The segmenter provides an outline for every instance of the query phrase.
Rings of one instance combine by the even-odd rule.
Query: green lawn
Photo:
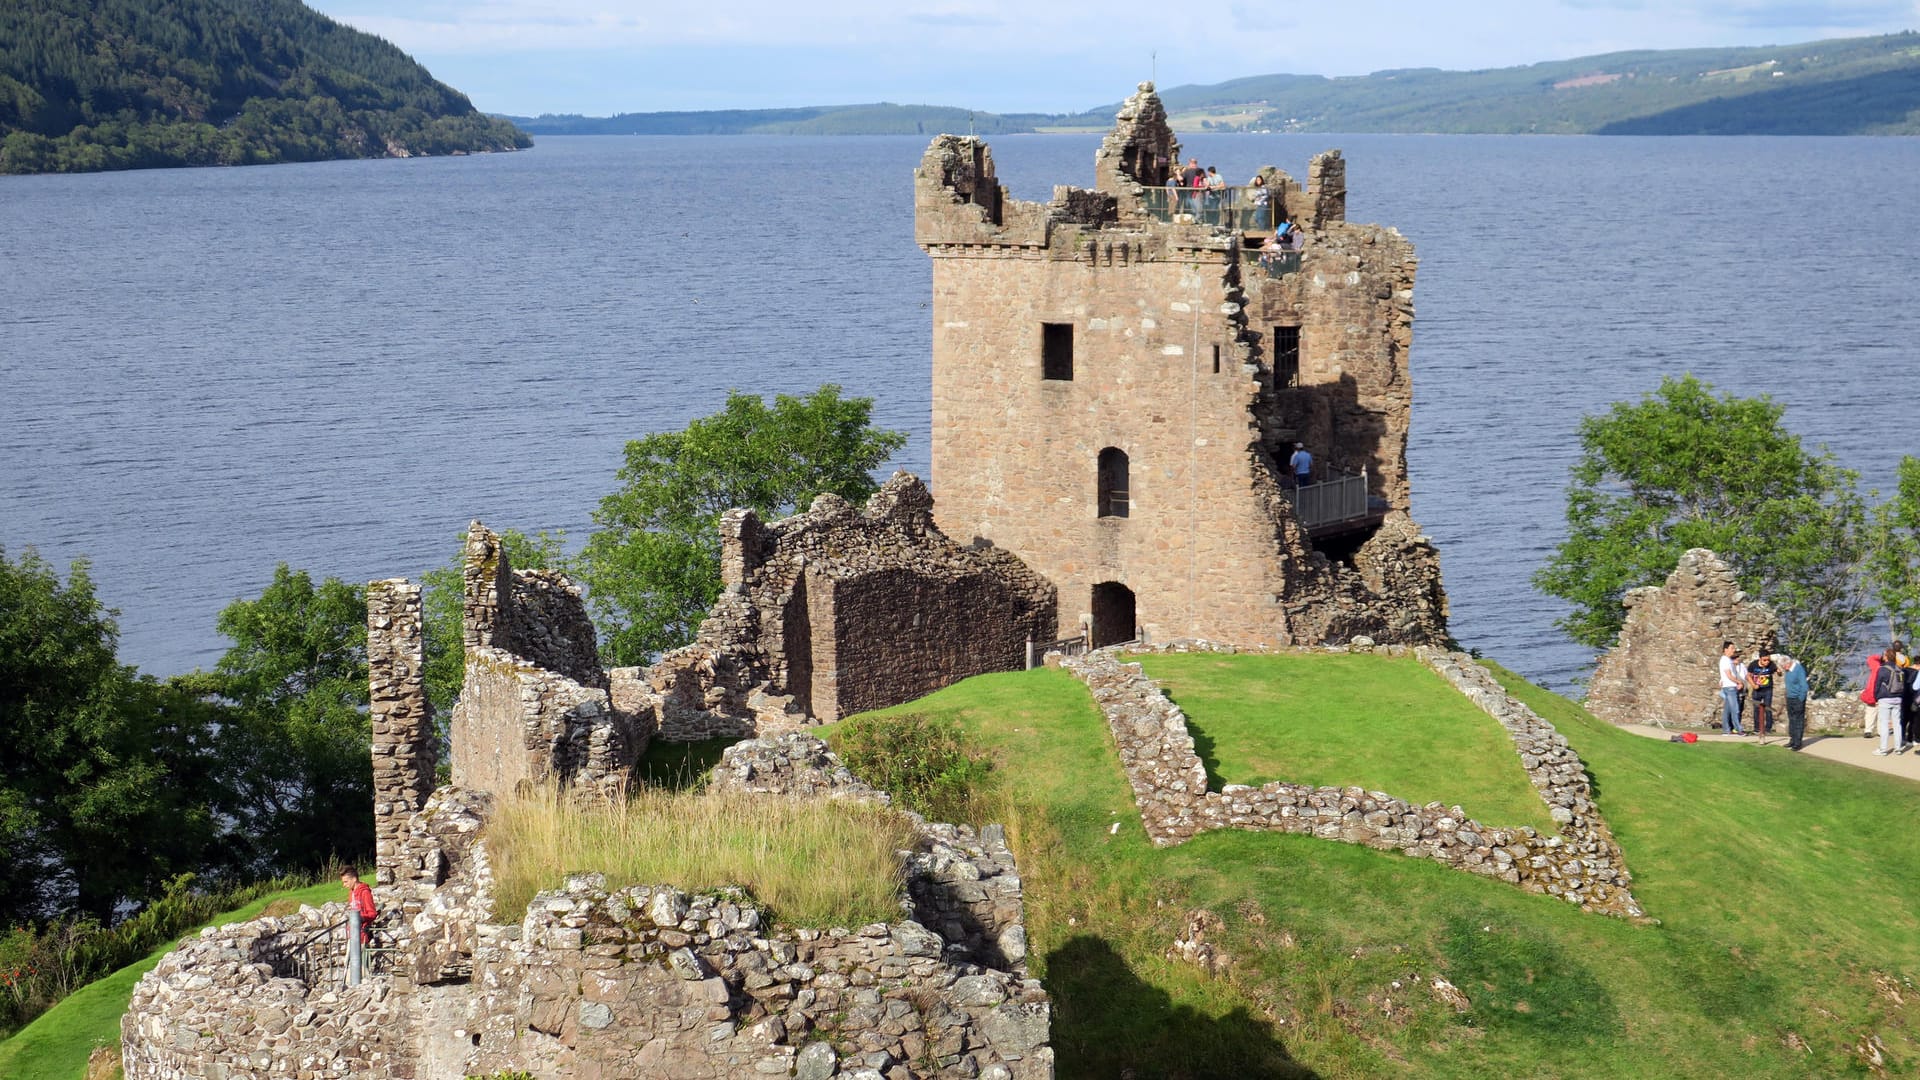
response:
[[[10,1080],[83,1080],[89,1055],[96,1046],[119,1042],[119,1025],[136,984],[173,946],[169,943],[144,959],[83,987],[0,1044],[0,1076]],[[205,925],[219,925],[255,918],[270,904],[280,900],[317,905],[346,899],[345,890],[335,881],[296,891],[264,897],[235,910],[217,916]]]
[[[1638,895],[1657,924],[1583,914],[1566,903],[1401,855],[1297,836],[1220,831],[1168,850],[1147,843],[1103,723],[1082,686],[1066,673],[1044,670],[971,679],[900,709],[955,719],[998,755],[1025,891],[1035,967],[1054,997],[1059,1076],[1069,1078],[1267,1076],[1380,1077],[1776,1077],[1910,1075],[1920,1066],[1919,941],[1911,911],[1920,867],[1920,785],[1753,746],[1678,746],[1620,732],[1542,690],[1512,687],[1558,726],[1594,769],[1602,807],[1624,846]],[[1163,955],[1193,908],[1206,907],[1225,922],[1212,939],[1234,962],[1213,980]],[[1513,768],[1505,746],[1460,768],[1462,785]],[[1427,988],[1438,975],[1467,993],[1471,1008],[1458,1015]],[[1857,1047],[1878,1036],[1884,1071],[1871,1072]],[[1189,677],[1187,701],[1209,681]],[[1228,672],[1253,660],[1229,657]]]
[[[1135,657],[1183,710],[1214,789],[1228,783],[1257,785],[1276,780],[1318,786],[1359,786],[1399,797],[1417,805],[1435,801],[1460,806],[1483,824],[1555,830],[1546,806],[1531,785],[1508,736],[1498,723],[1414,658],[1379,655],[1228,655],[1193,653]]]

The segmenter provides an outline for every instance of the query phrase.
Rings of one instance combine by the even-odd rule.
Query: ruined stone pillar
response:
[[[377,883],[392,885],[409,817],[422,808],[434,789],[438,747],[424,683],[424,651],[421,588],[401,578],[370,582],[367,590],[368,650]]]
[[[731,589],[741,588],[760,565],[761,532],[759,518],[752,510],[736,508],[723,512],[719,527],[721,546],[720,566],[724,588]]]
[[[1330,222],[1344,222],[1346,214],[1347,184],[1344,158],[1339,150],[1329,150],[1310,159],[1308,174],[1308,188],[1314,199],[1312,225],[1314,229],[1324,228]]]
[[[463,621],[463,640],[467,647],[496,645],[496,637],[505,638],[503,631],[510,618],[506,608],[511,602],[511,572],[504,549],[497,536],[475,519],[469,525],[463,560],[464,612]],[[507,648],[507,640],[499,640],[497,644]]]

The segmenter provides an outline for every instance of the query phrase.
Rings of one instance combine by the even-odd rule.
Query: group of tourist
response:
[[[1169,213],[1191,213],[1197,220],[1210,224],[1221,224],[1221,211],[1233,205],[1234,194],[1215,166],[1200,167],[1196,158],[1189,158],[1184,168],[1170,170],[1166,181]],[[1256,174],[1241,191],[1240,196],[1251,215],[1247,225],[1258,232],[1273,227],[1274,234],[1261,249],[1263,262],[1269,261],[1272,252],[1303,250],[1304,236],[1299,227],[1287,219],[1283,207],[1279,222],[1274,224],[1272,193],[1263,174]]]
[[[1860,698],[1865,705],[1864,734],[1871,738],[1877,731],[1880,740],[1875,756],[1886,756],[1905,752],[1920,740],[1915,730],[1920,721],[1916,708],[1915,692],[1916,676],[1920,671],[1904,650],[1904,643],[1896,640],[1880,652],[1867,657],[1865,685]]]
[[[1775,717],[1774,700],[1776,687],[1780,687],[1787,713],[1788,748],[1795,752],[1803,749],[1809,686],[1804,666],[1792,657],[1757,648],[1752,658],[1742,663],[1735,643],[1728,641],[1723,643],[1719,665],[1720,689],[1723,702],[1723,733],[1732,736],[1747,736],[1750,730],[1741,722],[1748,703],[1752,708],[1751,734],[1764,738],[1773,731]]]
[[[1767,735],[1773,730],[1775,691],[1780,690],[1786,706],[1789,750],[1799,751],[1804,745],[1805,717],[1809,688],[1804,666],[1791,657],[1757,647],[1752,658],[1743,662],[1733,641],[1724,642],[1719,665],[1723,733],[1730,736]],[[1905,652],[1903,642],[1895,641],[1881,651],[1869,655],[1861,700],[1865,704],[1864,735],[1879,735],[1880,742],[1874,756],[1887,756],[1906,752],[1920,741],[1920,708],[1916,707],[1916,677],[1920,675],[1920,667]],[[1742,724],[1749,705],[1751,709],[1751,727]]]

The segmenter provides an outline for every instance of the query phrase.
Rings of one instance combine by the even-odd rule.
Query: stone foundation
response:
[[[1110,649],[1059,662],[1086,684],[1106,717],[1150,840],[1161,846],[1177,844],[1203,832],[1223,828],[1300,833],[1422,857],[1569,901],[1587,911],[1630,917],[1644,915],[1632,894],[1623,855],[1593,803],[1585,767],[1553,726],[1510,696],[1467,655],[1422,647],[1412,653],[1501,724],[1560,830],[1547,836],[1530,827],[1489,827],[1469,818],[1461,807],[1430,803],[1420,807],[1382,792],[1273,782],[1257,788],[1233,784],[1212,792],[1183,713],[1135,663],[1122,663]],[[1201,643],[1181,643],[1169,650],[1240,650]]]

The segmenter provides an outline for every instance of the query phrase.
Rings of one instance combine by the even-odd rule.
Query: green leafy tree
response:
[[[72,912],[108,923],[126,903],[140,901],[177,873],[198,868],[213,857],[218,790],[213,779],[214,717],[195,700],[118,663],[114,615],[98,601],[85,561],[74,562],[63,585],[56,571],[30,549],[16,562],[0,551],[0,918],[16,919]]]
[[[628,442],[618,490],[604,498],[593,516],[598,529],[585,545],[580,566],[602,634],[602,652],[613,664],[638,664],[691,640],[720,589],[717,519],[729,508],[749,508],[766,517],[787,515],[819,494],[831,492],[859,504],[877,488],[871,474],[905,443],[905,433],[871,426],[871,398],[841,398],[839,386],[828,384],[805,396],[778,395],[770,408],[760,396],[731,392],[721,412],[694,421],[682,432],[656,434]]]
[[[249,870],[282,872],[315,867],[332,857],[356,858],[371,854],[373,843],[365,590],[330,577],[316,586],[308,574],[281,564],[259,598],[231,603],[218,616],[217,629],[234,642],[211,672],[177,681],[227,706],[221,744],[248,846],[245,855]]]
[[[1920,639],[1920,458],[1905,455],[1899,465],[1895,495],[1873,511],[1871,552],[1867,563],[1868,576],[1885,617],[1888,635],[1911,644]]]
[[[1687,548],[1707,547],[1726,559],[1747,591],[1772,605],[1781,618],[1784,643],[1807,664],[1816,693],[1839,688],[1851,639],[1868,611],[1859,571],[1866,554],[1865,512],[1852,473],[1837,466],[1826,452],[1812,453],[1780,424],[1785,407],[1766,397],[1715,396],[1710,386],[1691,376],[1668,380],[1638,403],[1617,403],[1606,413],[1581,421],[1582,452],[1567,492],[1568,537],[1534,578],[1535,587],[1574,605],[1558,625],[1578,642],[1601,648],[1613,644],[1623,621],[1622,599],[1628,589],[1662,582]]]
[[[444,740],[444,726],[464,682],[464,558],[466,537],[463,533],[449,563],[422,574],[425,659],[423,681]],[[564,532],[540,532],[532,536],[510,528],[497,533],[510,566],[515,569],[569,569],[564,550]]]

